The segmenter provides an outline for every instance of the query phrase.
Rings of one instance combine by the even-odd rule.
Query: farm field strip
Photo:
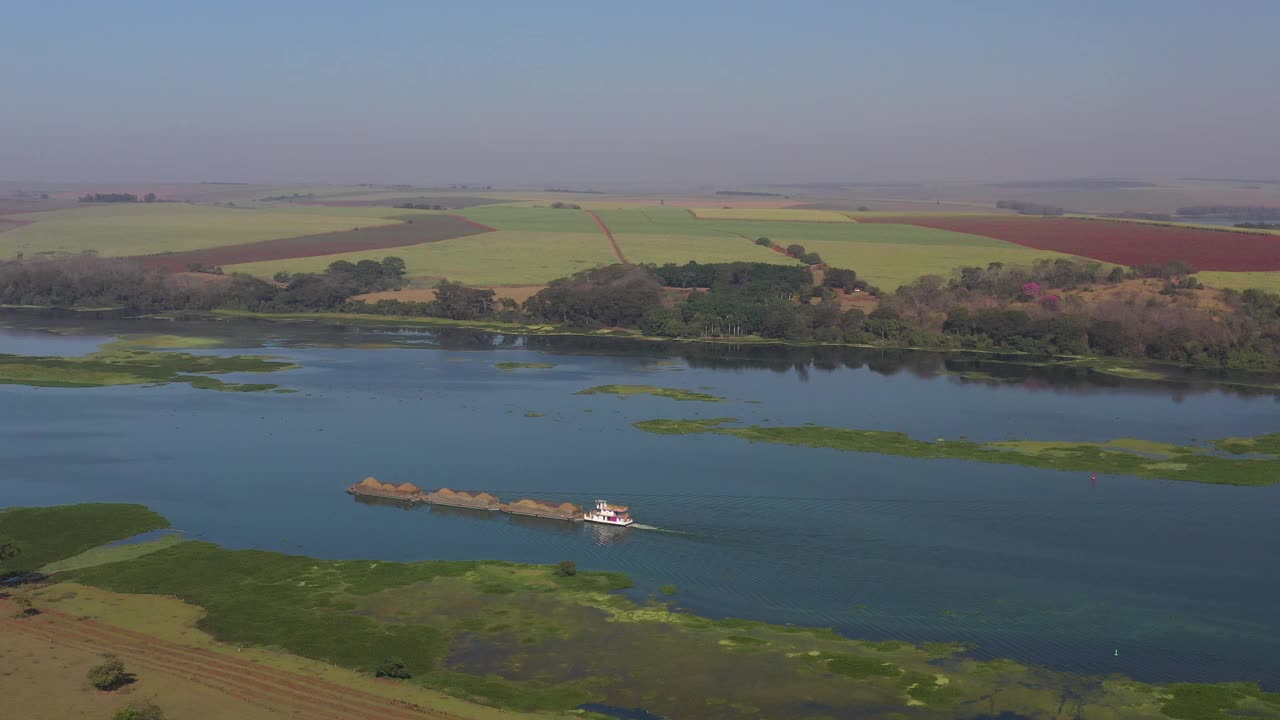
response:
[[[585,213],[579,210],[524,206],[504,204],[480,206],[459,210],[460,214],[476,222],[501,230],[508,230],[580,233],[598,233],[599,231],[594,220]]]
[[[1040,258],[1076,258],[1066,254],[1032,249],[1006,243],[1001,247],[961,245],[916,245],[893,243],[809,241],[804,243],[807,250],[818,253],[829,266],[855,269],[859,277],[888,292],[923,275],[932,274],[948,277],[960,266],[985,266],[991,262],[1028,265]]]
[[[0,238],[0,259],[22,253],[29,257],[47,253],[77,253],[88,251],[112,257],[178,252],[282,238],[350,230],[356,227],[399,224],[398,220],[379,218],[361,218],[286,211],[277,209],[244,210],[209,206],[161,203],[99,206],[25,214],[24,219],[33,223],[5,232]]]
[[[1228,271],[1280,271],[1280,237],[1143,224],[1072,218],[990,217],[918,218],[904,217],[868,219],[864,224],[880,222],[905,223],[924,227],[985,236],[1037,249],[1067,253],[1127,266],[1166,262],[1176,260],[1187,262],[1201,270]]]
[[[699,220],[767,221],[841,223],[857,222],[847,214],[825,210],[778,208],[720,208],[696,207],[687,209],[691,216]]]
[[[387,249],[436,242],[495,231],[493,229],[457,215],[441,214],[405,216],[406,222],[346,231],[271,240],[175,253],[147,256],[140,258],[145,265],[175,272],[184,271],[193,264],[219,266],[287,260],[297,258],[320,257],[356,252]]]
[[[800,264],[788,256],[754,244],[751,240],[732,235],[694,236],[643,234],[619,234],[619,240],[627,249],[628,256],[635,262],[646,264],[686,263],[691,260],[703,263],[754,262],[787,265]]]
[[[91,619],[79,619],[56,610],[44,610],[37,616],[20,620],[6,620],[13,630],[28,633],[56,643],[115,653],[127,661],[127,665],[138,665],[156,671],[195,680],[206,680],[211,688],[296,709],[322,717],[397,718],[401,720],[420,720],[424,718],[454,718],[458,716],[438,711],[414,709],[389,697],[241,659],[224,652],[170,642],[157,637]]]
[[[227,272],[243,272],[269,278],[277,272],[320,272],[337,259],[355,262],[367,259],[377,261],[390,254],[405,259],[408,277],[446,279],[473,285],[539,285],[583,270],[615,263],[617,259],[592,220],[583,213],[570,213],[589,222],[586,232],[523,231],[501,230],[435,242],[397,247],[393,251],[377,250],[223,266]]]

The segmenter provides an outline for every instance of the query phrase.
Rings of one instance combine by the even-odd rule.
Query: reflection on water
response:
[[[364,495],[352,495],[353,501],[357,504],[391,508],[408,511],[416,510],[418,504],[404,500]]]
[[[592,535],[595,543],[602,546],[615,545],[626,542],[630,534],[630,529],[625,527],[612,527],[596,523],[586,523],[588,532]]]
[[[499,519],[500,512],[473,508],[433,504],[428,505],[430,515],[445,518],[457,518],[475,521],[489,522]]]

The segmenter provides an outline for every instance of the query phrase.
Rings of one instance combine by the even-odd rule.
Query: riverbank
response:
[[[971,718],[982,714],[1054,719],[1064,712],[1091,718],[1280,717],[1280,694],[1263,692],[1249,683],[1154,685],[1117,677],[1087,677],[1001,660],[974,660],[953,644],[849,640],[830,631],[733,619],[713,620],[682,611],[663,601],[636,602],[610,592],[627,584],[625,577],[611,573],[557,574],[553,567],[497,562],[425,562],[333,561],[267,552],[227,550],[204,542],[182,542],[138,557],[62,572],[31,593],[36,606],[146,633],[161,631],[201,642],[231,643],[262,657],[279,652],[366,673],[390,657],[402,661],[413,677],[391,685],[439,690],[461,698],[515,710],[562,714],[588,702],[682,718],[879,717]],[[25,546],[38,545],[76,517],[76,506],[0,513],[0,529]],[[147,614],[137,609],[182,600],[195,610]],[[39,511],[43,532],[25,530],[13,518]],[[48,559],[67,560],[72,547],[42,553]],[[138,506],[108,506],[137,517]]]
[[[553,325],[507,323],[492,321],[460,321],[441,318],[338,313],[264,313],[245,311],[218,310],[210,312],[214,317],[275,321],[322,321],[341,326],[449,328],[519,335],[603,338],[683,345],[713,345],[746,347],[847,348],[933,352],[958,357],[975,357],[1015,365],[1082,369],[1124,379],[1161,382],[1179,379],[1179,373],[1191,374],[1206,382],[1245,389],[1280,392],[1280,378],[1265,371],[1240,370],[1237,377],[1220,377],[1219,371],[1174,363],[1106,356],[1037,356],[1006,349],[997,350],[885,344],[880,345],[807,341],[799,342],[753,336],[678,338],[645,335],[640,332],[617,328],[589,331]]]

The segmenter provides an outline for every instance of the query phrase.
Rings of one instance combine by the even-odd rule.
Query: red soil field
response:
[[[144,266],[176,272],[186,271],[193,263],[211,267],[252,262],[279,260],[408,246],[495,231],[491,228],[456,215],[418,215],[410,218],[412,222],[353,230],[286,238],[182,252],[136,257]]]
[[[863,223],[907,224],[983,236],[1033,248],[1076,255],[1127,266],[1166,262],[1176,260],[1187,262],[1199,270],[1224,271],[1280,271],[1280,236],[1150,225],[1140,223],[1072,218],[980,217],[889,217],[860,218]]]

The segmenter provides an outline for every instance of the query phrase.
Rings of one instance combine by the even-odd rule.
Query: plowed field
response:
[[[284,717],[312,720],[402,720],[455,719],[457,715],[430,709],[414,707],[380,696],[306,676],[267,667],[203,649],[187,647],[89,619],[77,619],[59,612],[46,610],[39,615],[22,620],[11,620],[13,605],[2,601],[0,608],[7,611],[0,623],[0,633],[18,633],[43,640],[55,646],[115,654],[141,675],[154,674],[193,684]]]
[[[489,232],[492,228],[456,215],[424,215],[405,217],[407,222],[340,232],[326,233],[174,253],[146,256],[139,258],[146,266],[177,272],[188,269],[192,265],[221,266],[245,263],[293,259],[408,246]]]
[[[1130,266],[1181,260],[1201,270],[1222,271],[1280,271],[1280,236],[1274,236],[1073,218],[986,217],[977,216],[907,216],[896,217],[879,216],[862,219],[862,223],[883,223],[906,224],[983,236],[1038,249],[1077,255],[1122,265]]]

